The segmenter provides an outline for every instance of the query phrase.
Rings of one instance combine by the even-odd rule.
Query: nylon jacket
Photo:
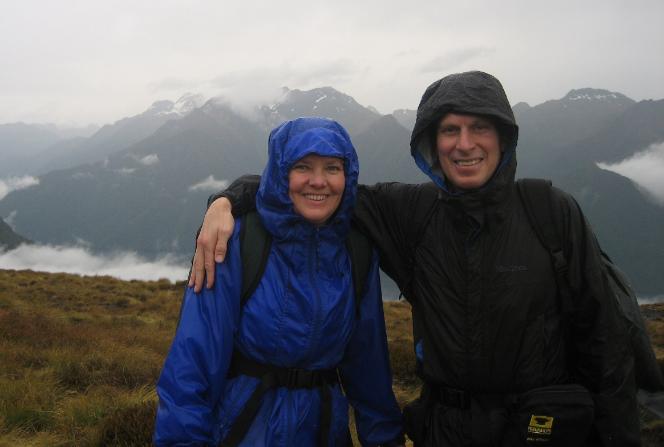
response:
[[[426,381],[475,393],[519,393],[536,387],[577,381],[589,389],[595,402],[594,442],[607,446],[638,446],[640,436],[631,351],[620,314],[602,271],[599,245],[579,206],[571,196],[558,190],[557,211],[566,221],[565,250],[569,266],[569,283],[577,300],[571,322],[562,321],[555,277],[549,255],[530,226],[514,184],[518,128],[501,84],[487,73],[471,72],[448,76],[432,84],[422,97],[411,139],[411,152],[417,164],[433,181],[422,185],[387,183],[359,188],[355,214],[356,223],[374,242],[379,251],[382,269],[394,279],[413,306],[414,334],[420,340],[416,348]],[[481,189],[462,193],[446,182],[432,148],[438,121],[448,112],[477,114],[489,117],[497,126],[504,152],[494,176]],[[245,177],[224,193],[232,202],[235,215],[251,207],[255,179]],[[474,429],[466,426],[449,411],[449,420],[440,422],[441,426],[467,434]],[[566,323],[570,326],[568,336],[564,335]]]
[[[381,258],[381,266],[393,277],[412,304],[416,336],[421,337],[418,352],[426,379],[431,382],[476,393],[520,393],[536,387],[578,381],[591,391],[596,405],[595,434],[603,445],[622,446],[639,445],[639,426],[633,372],[633,362],[624,325],[603,273],[598,243],[580,208],[571,196],[557,190],[557,212],[562,214],[566,223],[565,250],[569,265],[569,281],[576,299],[568,337],[564,336],[565,324],[561,317],[555,276],[549,254],[537,238],[519,198],[514,181],[518,130],[508,101],[498,81],[486,73],[472,72],[447,77],[431,85],[422,97],[411,140],[411,152],[417,164],[432,180],[433,184],[418,185],[382,184],[359,190],[356,217],[361,227],[376,242]],[[439,120],[448,112],[479,114],[490,117],[498,127],[504,152],[500,163],[492,178],[479,190],[467,192],[457,191],[445,181],[432,148],[434,131]]]
[[[159,445],[216,445],[224,438],[258,383],[258,379],[241,375],[230,379],[226,378],[233,350],[238,349],[246,356],[260,363],[304,369],[328,369],[338,367],[346,397],[338,385],[332,388],[331,445],[345,445],[348,427],[348,401],[354,406],[359,438],[363,445],[377,445],[389,442],[401,436],[401,415],[392,391],[377,261],[375,254],[357,317],[349,256],[344,244],[349,228],[356,191],[358,165],[355,153],[345,130],[330,120],[300,119],[273,130],[269,142],[269,158],[260,188],[257,208],[263,224],[274,237],[264,274],[252,297],[240,309],[241,261],[239,250],[239,221],[231,238],[225,263],[216,265],[215,288],[195,294],[190,287],[185,294],[179,325],[157,386],[160,401],[156,420],[155,443]],[[297,446],[317,445],[320,420],[320,392],[316,389],[278,389],[267,392],[242,445]],[[294,212],[288,193],[288,173],[293,163],[311,153],[344,158],[346,181],[344,196],[336,213],[327,224],[315,227]]]

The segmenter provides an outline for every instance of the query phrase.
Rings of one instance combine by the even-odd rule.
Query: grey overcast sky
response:
[[[415,108],[426,85],[446,74],[473,69],[488,71],[502,80],[512,103],[524,101],[532,105],[564,96],[571,88],[594,87],[621,92],[634,99],[664,99],[664,0],[531,0],[399,1],[389,0],[281,1],[227,0],[105,0],[0,0],[0,122],[53,122],[70,125],[103,124],[144,111],[155,99],[177,99],[183,92],[200,92],[207,96],[222,94],[245,105],[268,98],[281,86],[304,89],[330,85],[352,96],[359,102],[387,114],[398,108]]]

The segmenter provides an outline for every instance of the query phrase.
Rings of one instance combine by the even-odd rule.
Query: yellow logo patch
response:
[[[528,428],[528,432],[530,433],[542,435],[551,435],[554,419],[555,418],[551,416],[537,415],[531,415],[530,422]]]

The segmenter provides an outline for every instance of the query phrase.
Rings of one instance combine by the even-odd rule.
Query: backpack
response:
[[[271,236],[265,229],[257,212],[253,211],[244,216],[242,226],[240,230],[240,246],[242,269],[241,307],[244,306],[255,290],[263,275],[269,254],[271,243]],[[371,264],[373,249],[370,240],[356,229],[352,227],[346,242],[346,246],[351,260],[352,279],[355,296],[355,310],[358,315],[360,302]]]
[[[521,179],[517,182],[517,189],[531,226],[542,244],[550,254],[555,273],[561,301],[561,308],[563,315],[568,315],[573,306],[574,297],[567,279],[568,265],[563,250],[562,238],[564,225],[559,214],[553,211],[555,202],[551,181],[540,179]],[[603,251],[601,251],[603,270],[613,297],[618,302],[622,317],[626,324],[629,340],[634,355],[636,386],[651,392],[664,390],[664,380],[649,338],[636,296],[626,277]]]

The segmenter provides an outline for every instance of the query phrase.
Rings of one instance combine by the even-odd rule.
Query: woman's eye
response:
[[[292,170],[294,170],[300,172],[305,172],[308,168],[308,166],[303,164],[297,164],[293,166]]]
[[[327,167],[327,171],[331,173],[338,173],[343,169],[339,166],[335,165],[331,165]]]

